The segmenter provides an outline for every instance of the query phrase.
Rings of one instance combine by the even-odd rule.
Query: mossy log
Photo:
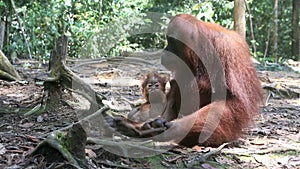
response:
[[[56,131],[52,133],[43,141],[37,146],[29,156],[33,156],[39,154],[43,154],[45,158],[46,158],[48,163],[55,162],[62,162],[67,161],[77,168],[88,168],[87,166],[87,162],[85,156],[85,148],[87,137],[86,133],[82,127],[79,123],[76,123],[70,127],[67,131]]]

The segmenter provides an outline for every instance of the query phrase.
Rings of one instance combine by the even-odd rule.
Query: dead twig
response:
[[[228,143],[224,143],[217,148],[213,150],[208,152],[209,153],[204,153],[206,154],[199,156],[201,157],[195,156],[194,156],[184,161],[186,161],[185,164],[188,168],[190,168],[194,166],[196,162],[199,163],[207,161],[208,158],[213,155],[220,153],[220,152],[226,145],[230,144],[230,142]]]
[[[209,157],[218,153],[227,145],[230,143],[224,143],[217,148],[211,151],[210,151],[207,153],[201,156],[197,159],[197,161],[202,162],[206,161]]]
[[[104,161],[100,161],[97,163],[107,166],[109,166],[109,168],[116,168],[131,169],[135,169],[135,168],[128,166],[120,165],[110,162]]]

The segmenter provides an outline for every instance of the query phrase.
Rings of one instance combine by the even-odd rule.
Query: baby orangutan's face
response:
[[[154,103],[161,102],[165,95],[165,91],[166,79],[163,77],[156,74],[148,74],[142,85],[143,91],[143,93],[147,101],[147,102]]]

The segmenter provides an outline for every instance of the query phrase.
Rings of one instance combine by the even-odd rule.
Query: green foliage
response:
[[[166,45],[164,32],[171,16],[181,13],[190,13],[205,21],[215,22],[227,28],[233,29],[233,14],[234,0],[211,0],[199,1],[191,0],[177,1],[155,0],[150,1],[138,0],[127,1],[123,0],[51,0],[47,1],[43,0],[33,1],[25,0],[23,1],[16,1],[17,10],[20,17],[26,30],[27,39],[30,44],[33,56],[38,59],[45,60],[49,58],[51,50],[54,48],[55,41],[60,35],[65,34],[69,37],[69,56],[77,58],[84,57],[91,57],[116,56],[121,55],[125,52],[162,48]],[[247,0],[251,12],[251,16],[253,23],[255,37],[255,41],[252,40],[250,34],[249,19],[247,21],[247,39],[251,48],[254,43],[257,48],[257,52],[252,55],[262,58],[266,50],[269,61],[274,60],[272,56],[273,36],[273,0],[259,1],[251,0]],[[279,1],[279,49],[278,53],[281,58],[287,58],[291,55],[290,51],[291,39],[290,35],[291,31],[291,1]],[[20,32],[20,28],[12,8],[8,1],[0,1],[1,20],[5,14],[4,10],[8,9],[11,15],[8,17],[10,32],[8,46],[5,46],[6,51],[12,52],[16,51],[19,57],[27,55],[26,46]],[[249,18],[249,13],[247,13],[247,17]],[[270,43],[266,45],[267,40]]]
[[[250,35],[249,20],[247,20],[247,24],[248,28],[247,33],[247,39],[251,44],[255,43],[257,48],[256,56],[258,56],[263,61],[274,61],[273,51],[274,21],[274,9],[273,11],[274,5],[274,0],[258,1],[252,0],[249,4],[251,11],[251,15],[253,23],[254,32],[256,41],[254,42],[250,40]],[[291,52],[290,48],[291,44],[291,36],[290,38],[291,31],[292,1],[279,1],[278,8],[278,50],[278,54],[280,61],[284,58],[288,59],[290,55],[291,57]],[[267,49],[267,59],[263,60],[263,55]]]
[[[201,2],[199,3],[194,5],[192,9],[193,10],[192,13],[197,16],[197,18],[205,21],[218,23],[219,24],[227,28],[233,29],[233,18],[232,16],[234,5],[233,1],[227,0],[220,1],[218,0],[212,0],[210,1]]]

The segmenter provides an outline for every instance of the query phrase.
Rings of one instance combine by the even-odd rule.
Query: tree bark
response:
[[[94,112],[100,108],[104,106],[102,102],[103,96],[99,94],[88,84],[87,84],[82,80],[66,66],[65,62],[66,62],[68,43],[68,39],[65,35],[58,38],[56,43],[55,48],[51,53],[49,64],[49,72],[44,74],[40,74],[36,79],[44,81],[44,89],[49,92],[49,99],[47,99],[46,104],[51,107],[57,106],[57,101],[59,101],[62,94],[60,93],[63,88],[81,95],[87,99],[90,103],[90,112]]]
[[[6,12],[6,17],[5,24],[6,28],[5,29],[4,42],[3,46],[8,46],[9,44],[9,39],[10,41],[9,37],[10,33],[11,19],[11,12],[7,10],[9,12]]]
[[[0,50],[2,50],[4,41],[5,26],[5,22],[4,21],[0,21]]]
[[[274,31],[273,42],[274,44],[273,49],[273,53],[275,60],[276,64],[278,61],[278,0],[274,0]]]
[[[299,61],[300,61],[299,48],[299,15],[300,1],[298,0],[293,0],[292,20],[292,57]]]
[[[250,31],[252,42],[253,43],[251,43],[253,47],[253,51],[252,51],[254,54],[255,57],[257,53],[256,50],[257,52],[255,41],[256,43],[255,36],[253,27],[252,16],[251,11],[248,4],[246,0],[244,0],[245,2],[245,6],[248,12],[249,18]]]
[[[19,75],[7,58],[1,50],[0,51],[0,79],[3,79],[11,81],[16,81],[21,79]]]
[[[245,4],[244,0],[234,0],[234,30],[237,31],[245,40],[246,34],[246,28],[245,11]]]

